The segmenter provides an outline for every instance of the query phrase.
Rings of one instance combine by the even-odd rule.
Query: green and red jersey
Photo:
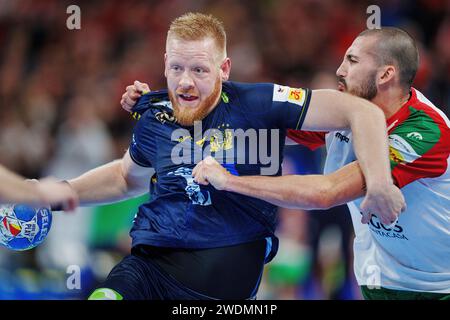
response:
[[[362,199],[348,203],[355,230],[354,252],[355,256],[355,274],[360,285],[382,286],[390,289],[444,293],[450,293],[450,172],[449,168],[450,142],[450,122],[443,112],[436,107],[418,90],[411,88],[411,97],[396,113],[387,120],[392,175],[397,185],[401,188],[406,200],[407,210],[399,216],[398,222],[392,227],[385,226],[375,217],[366,225],[360,223],[361,215],[359,209]],[[329,132],[328,133],[289,131],[288,138],[314,149],[326,143],[328,154],[323,172],[330,173],[355,160],[352,142],[352,135],[350,131]]]

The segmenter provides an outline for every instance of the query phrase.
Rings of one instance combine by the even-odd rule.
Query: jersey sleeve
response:
[[[143,167],[152,167],[151,160],[155,152],[155,142],[152,138],[150,118],[151,110],[150,110],[146,112],[141,116],[136,125],[133,131],[132,140],[130,144],[129,150],[130,156],[135,163]]]
[[[440,176],[447,170],[450,145],[448,142],[450,138],[449,128],[438,124],[430,117],[425,114],[421,114],[420,121],[406,121],[394,129],[389,135],[389,146],[390,160],[392,175],[396,184],[400,188],[416,180],[423,178],[431,178]]]
[[[307,147],[311,150],[314,150],[324,145],[325,143],[325,136],[328,132],[315,132],[309,131],[295,130],[289,129],[287,133],[287,137],[299,144],[303,145]]]
[[[249,113],[255,116],[265,115],[263,116],[266,128],[274,128],[299,130],[302,126],[304,120],[308,109],[311,97],[311,90],[306,88],[292,88],[275,84],[267,83],[262,83],[258,84],[242,84],[236,85],[236,87],[241,104],[243,104]]]

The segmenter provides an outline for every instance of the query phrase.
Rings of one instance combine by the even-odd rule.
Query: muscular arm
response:
[[[312,95],[310,105],[302,129],[307,130],[337,130],[345,128],[351,128],[353,135],[354,149],[366,182],[367,192],[360,209],[365,217],[375,214],[379,217],[382,223],[389,224],[396,220],[397,216],[406,207],[404,199],[399,189],[394,186],[390,170],[387,132],[384,114],[377,106],[366,100],[333,90],[315,90]]]
[[[328,131],[344,129],[351,129],[353,136],[355,153],[359,161],[360,166],[364,174],[367,185],[368,191],[372,189],[378,190],[389,184],[392,184],[392,180],[389,162],[388,141],[385,116],[379,108],[367,100],[334,90],[314,90],[312,94],[310,105],[302,129],[305,130],[313,130]]]
[[[261,199],[281,207],[307,209],[325,209],[351,201],[364,195],[365,191],[364,177],[358,163],[354,162],[349,164],[337,171],[328,175],[289,175],[276,177],[266,176],[238,176],[232,175],[216,161],[209,157],[199,163],[193,171],[193,176],[198,183],[205,185],[211,183],[216,189],[239,193],[245,195]]]
[[[365,194],[364,179],[362,172],[357,162],[354,162],[329,175],[289,175],[277,177],[257,176],[239,176],[229,175],[224,190],[243,194],[261,199],[281,207],[305,209],[309,210],[314,209],[327,209],[342,204],[346,203],[362,196]]]
[[[128,150],[122,159],[118,160],[112,162],[89,171],[82,175],[74,179],[68,181],[73,188],[77,193],[80,199],[80,204],[85,206],[92,205],[97,205],[117,202],[129,198],[138,196],[148,192],[149,180],[154,172],[154,168],[148,168],[139,166],[132,160]]]

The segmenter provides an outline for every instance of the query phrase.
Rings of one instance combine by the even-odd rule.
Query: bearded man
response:
[[[280,175],[284,142],[288,129],[326,130],[352,129],[355,137],[355,147],[367,184],[367,195],[361,209],[367,213],[376,213],[389,222],[394,221],[404,206],[404,200],[398,188],[394,186],[389,169],[386,127],[382,112],[369,102],[338,91],[294,88],[267,83],[247,84],[228,81],[232,63],[226,52],[226,36],[222,23],[212,16],[190,12],[174,20],[168,32],[164,60],[168,91],[143,94],[148,88],[138,83],[128,88],[122,99],[123,106],[134,106],[143,111],[134,131],[130,147],[123,158],[88,172],[68,182],[78,194],[82,205],[95,205],[114,202],[149,192],[150,185],[151,200],[140,206],[130,233],[133,240],[131,254],[124,258],[111,272],[105,281],[91,295],[90,299],[255,299],[264,266],[277,252],[277,239],[274,234],[277,220],[277,207],[263,200],[201,186],[193,180],[192,170],[200,159],[196,159],[196,150],[208,150],[215,155],[229,151],[235,151],[225,166],[237,175],[253,175],[261,173],[267,164],[261,157],[254,159],[261,149],[271,150],[273,163],[271,175]],[[247,145],[241,150],[236,147],[236,135],[239,131],[244,134],[255,132],[260,145]],[[270,128],[270,139],[262,139]]]

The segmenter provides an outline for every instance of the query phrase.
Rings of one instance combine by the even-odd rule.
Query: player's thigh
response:
[[[148,268],[145,261],[141,258],[133,255],[129,255],[113,268],[105,281],[98,286],[88,298],[90,300],[123,300],[158,299],[152,291],[149,276],[150,276]]]

